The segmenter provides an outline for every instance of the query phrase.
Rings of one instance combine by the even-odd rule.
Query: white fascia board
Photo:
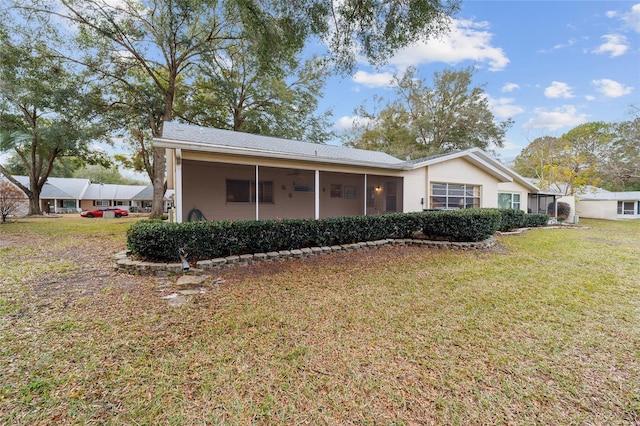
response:
[[[447,155],[440,156],[422,161],[418,163],[414,163],[411,167],[411,169],[415,169],[424,167],[462,157],[468,155],[469,151],[468,150],[464,151],[455,152]]]
[[[162,138],[153,139],[155,146],[167,148],[178,148],[184,151],[191,151],[215,153],[220,154],[241,155],[260,158],[270,158],[324,163],[368,167],[381,169],[398,170],[407,170],[406,164],[402,162],[395,164],[380,163],[363,161],[345,160],[327,157],[301,155],[244,148],[233,147],[172,140]]]
[[[473,151],[474,155],[484,158],[493,164],[498,168],[512,177],[516,181],[534,192],[539,192],[541,189],[510,168],[506,166],[482,150],[478,148],[474,148]]]
[[[501,168],[496,166],[497,160],[490,160],[488,161],[479,156],[474,153],[468,153],[466,156],[467,160],[476,165],[495,177],[502,180],[502,182],[513,182],[513,178],[507,171],[501,170]]]

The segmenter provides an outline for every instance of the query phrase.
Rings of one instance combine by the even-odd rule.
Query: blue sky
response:
[[[578,125],[590,121],[618,122],[630,119],[630,105],[640,106],[640,1],[517,1],[463,0],[461,10],[454,18],[450,33],[441,39],[415,45],[398,52],[385,67],[375,69],[362,63],[351,77],[332,77],[327,85],[321,109],[332,108],[337,130],[350,126],[356,107],[377,95],[390,99],[394,97],[388,81],[394,73],[402,73],[407,66],[415,66],[430,85],[434,72],[447,68],[461,69],[468,66],[475,67],[474,85],[484,85],[494,116],[501,121],[511,117],[516,123],[508,132],[504,148],[496,150],[502,160],[508,162],[533,140],[541,136],[559,136]]]

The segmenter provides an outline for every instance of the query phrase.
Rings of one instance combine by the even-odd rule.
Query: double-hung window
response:
[[[451,209],[476,208],[480,208],[480,186],[464,184],[440,183],[432,183],[431,187],[430,208],[435,209]]]
[[[515,209],[519,210],[521,206],[520,199],[520,194],[516,193],[498,193],[498,208],[503,209]]]

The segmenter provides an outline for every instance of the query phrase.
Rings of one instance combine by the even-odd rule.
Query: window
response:
[[[238,203],[255,203],[255,181],[243,180],[226,180],[226,198],[227,202]],[[258,199],[259,203],[273,203],[273,182],[269,181],[258,182]]]
[[[461,184],[437,183],[432,183],[431,187],[430,208],[435,209],[449,209],[476,208],[480,207],[480,186]]]
[[[617,213],[620,215],[633,215],[635,214],[634,207],[634,202],[632,201],[619,201],[618,204]]]
[[[498,193],[498,208],[503,209],[520,209],[521,204],[520,203],[520,194],[516,193]]]
[[[95,200],[94,202],[94,206],[102,206],[104,207],[109,206],[109,201],[107,200]]]
[[[330,187],[330,197],[333,198],[342,198],[342,185],[340,184],[331,184]]]

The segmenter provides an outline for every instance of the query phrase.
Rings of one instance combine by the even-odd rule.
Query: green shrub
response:
[[[499,229],[501,222],[501,216],[498,209],[464,209],[460,210],[438,211],[425,212],[423,227],[423,232],[427,238],[461,242],[468,241],[479,241],[490,237]]]
[[[562,221],[566,220],[569,216],[571,212],[571,205],[565,202],[558,202],[557,205],[557,219],[558,221]]]
[[[501,216],[501,223],[499,229],[501,231],[507,231],[523,227],[525,214],[522,210],[516,209],[497,209]]]
[[[549,219],[549,215],[541,213],[531,213],[524,215],[523,227],[531,228],[532,227],[538,227],[547,226]]]
[[[151,220],[137,222],[127,230],[127,246],[136,257],[159,261],[174,261],[178,259],[178,249],[184,249],[190,260],[208,259],[233,255],[336,245],[392,238],[410,238],[414,232],[421,230],[433,239],[456,241],[477,241],[488,238],[497,230],[500,224],[500,213],[495,209],[471,209],[465,210],[440,212],[398,213],[375,216],[363,216],[328,218],[319,220],[299,219],[248,221],[187,222],[178,224]]]

